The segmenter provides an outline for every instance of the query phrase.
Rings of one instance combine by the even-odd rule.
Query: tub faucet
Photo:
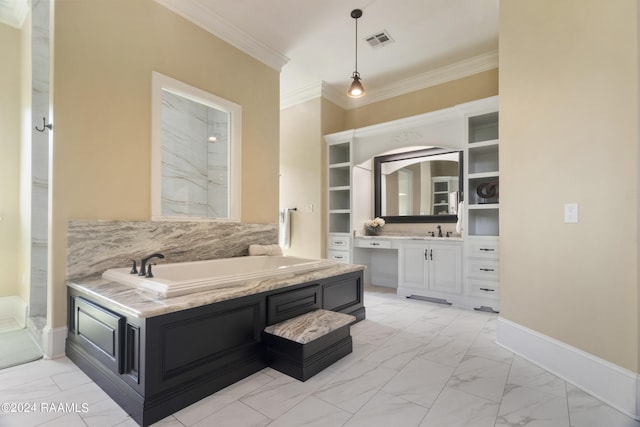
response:
[[[153,258],[157,258],[164,259],[165,257],[163,254],[159,253],[155,253],[145,258],[142,258],[140,268],[140,272],[137,274],[140,276],[144,276],[147,274],[146,270],[146,266],[147,262]]]

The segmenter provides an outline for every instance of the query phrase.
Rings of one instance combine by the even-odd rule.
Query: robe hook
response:
[[[42,129],[41,129],[36,126],[35,125],[35,130],[39,131],[40,132],[44,132],[46,127],[47,128],[51,131],[52,129],[52,123],[46,124],[46,119],[47,118],[43,117],[43,125]]]

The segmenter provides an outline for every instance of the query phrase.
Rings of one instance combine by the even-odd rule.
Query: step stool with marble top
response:
[[[357,320],[354,316],[322,309],[318,309],[264,328],[264,337],[267,345],[268,363],[272,368],[297,379],[301,381],[305,381],[341,358],[352,352],[352,339],[350,333],[350,324]]]

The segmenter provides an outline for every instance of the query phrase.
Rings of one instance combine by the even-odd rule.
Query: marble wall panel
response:
[[[162,154],[161,211],[164,216],[177,216],[221,218],[228,218],[228,119],[226,113],[164,90],[162,90]],[[209,141],[210,136],[215,136],[217,141]]]
[[[179,262],[232,257],[247,255],[249,244],[278,244],[278,224],[249,224],[218,222],[190,221],[163,221],[153,222],[131,221],[70,221],[68,225],[67,242],[67,278],[72,279],[101,275],[106,269],[130,266],[133,259],[138,260],[155,252],[161,252],[167,259],[158,262]]]
[[[50,131],[46,129],[43,133],[33,129],[31,137],[31,252],[30,261],[31,265],[29,307],[30,316],[41,316],[46,315],[47,283],[48,210],[49,164],[49,143]],[[42,118],[45,117],[48,124],[51,120],[49,113],[50,93],[50,0],[34,0],[32,4],[32,51],[31,55],[32,67],[32,125],[43,128]]]

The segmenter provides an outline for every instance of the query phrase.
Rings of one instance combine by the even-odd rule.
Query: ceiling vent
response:
[[[376,48],[381,47],[394,42],[394,41],[386,30],[381,31],[377,32],[372,35],[365,37],[365,41],[372,47]]]

